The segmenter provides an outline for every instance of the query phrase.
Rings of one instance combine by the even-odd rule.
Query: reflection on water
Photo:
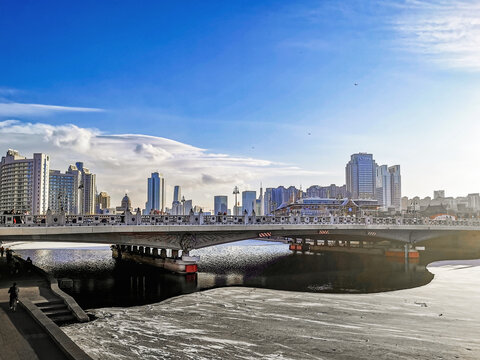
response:
[[[200,255],[199,274],[183,276],[168,273],[161,269],[124,262],[117,262],[111,258],[111,252],[109,248],[83,249],[19,250],[19,254],[25,257],[30,256],[36,265],[51,273],[60,280],[60,287],[75,298],[83,308],[94,308],[114,306],[131,306],[157,302],[175,296],[209,288],[234,285],[309,292],[377,292],[421,286],[432,280],[433,276],[423,265],[415,264],[406,265],[402,262],[392,262],[383,256],[336,253],[314,254],[291,253],[286,244],[255,241],[244,241],[192,251],[192,255]]]

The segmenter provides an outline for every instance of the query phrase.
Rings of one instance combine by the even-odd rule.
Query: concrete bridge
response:
[[[354,246],[361,249],[356,251],[384,248],[381,252],[388,256],[419,257],[418,252],[410,250],[420,244],[428,248],[443,247],[451,249],[464,248],[480,257],[480,219],[458,220],[432,220],[428,218],[328,216],[323,217],[294,215],[286,216],[212,216],[190,214],[186,216],[156,215],[143,216],[139,213],[135,214],[128,212],[122,215],[77,215],[53,214],[49,212],[46,216],[18,215],[1,215],[0,220],[0,242],[21,241],[75,242],[112,244],[112,256],[118,259],[130,260],[167,269],[179,273],[196,273],[199,258],[190,256],[190,250],[241,240],[256,238],[286,238],[293,243],[289,248],[296,250],[316,249],[313,251],[352,250]],[[318,241],[323,241],[319,246]]]
[[[432,220],[428,218],[417,218],[395,217],[390,218],[372,217],[327,216],[323,217],[294,215],[286,216],[211,216],[190,214],[185,216],[157,215],[146,215],[127,213],[123,215],[70,215],[49,213],[45,216],[19,215],[3,215],[0,219],[0,241],[47,241],[116,244],[120,254],[130,253],[166,257],[166,251],[170,252],[171,258],[177,258],[181,250],[183,257],[188,257],[190,250],[246,239],[276,237],[288,238],[293,242],[311,240],[335,241],[352,242],[372,244],[386,243],[396,247],[423,245],[431,246],[436,243],[449,242],[458,247],[464,240],[480,250],[480,219],[456,220]]]

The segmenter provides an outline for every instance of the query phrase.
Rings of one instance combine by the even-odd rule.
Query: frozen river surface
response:
[[[433,263],[427,269],[436,275],[432,282],[418,288],[370,294],[339,294],[304,292],[241,287],[217,288],[172,298],[159,303],[128,308],[101,308],[90,311],[99,318],[91,323],[70,325],[62,329],[94,359],[315,359],[480,359],[480,260],[462,261]]]

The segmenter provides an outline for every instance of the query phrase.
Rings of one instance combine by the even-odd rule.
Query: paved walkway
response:
[[[20,271],[20,274],[11,274],[10,269],[7,264],[4,256],[0,261],[0,360],[18,360],[43,359],[48,360],[67,359],[66,355],[60,350],[50,337],[21,306],[17,307],[16,313],[10,310],[8,304],[9,297],[8,293],[8,289],[15,281],[19,289],[19,299],[26,298],[33,302],[40,301],[47,301],[56,299],[55,295],[50,291],[48,282],[37,274],[33,272]]]

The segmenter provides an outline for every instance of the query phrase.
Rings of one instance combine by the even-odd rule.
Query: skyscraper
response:
[[[376,188],[375,192],[378,203],[382,208],[386,209],[392,205],[392,201],[391,197],[392,193],[391,184],[391,174],[388,169],[387,165],[381,165],[376,168]]]
[[[348,195],[355,199],[375,199],[376,175],[376,169],[377,165],[374,160],[372,154],[364,153],[359,153],[351,155],[351,159],[346,166],[346,186]]]
[[[96,192],[96,175],[90,172],[88,168],[85,168],[83,162],[76,162],[76,168],[79,172],[80,181],[79,190],[79,203],[80,213],[86,215],[95,214]]]
[[[147,181],[147,201],[145,207],[145,213],[148,214],[152,211],[164,211],[164,202],[165,204],[164,196],[165,198],[164,191],[164,178],[160,176],[159,172],[155,172],[151,174],[151,177]]]
[[[397,210],[401,210],[401,180],[400,165],[395,165],[390,167],[389,166],[388,170],[391,176],[391,205]]]
[[[54,213],[58,213],[63,210],[67,214],[78,214],[78,208],[79,177],[77,173],[70,167],[68,171],[62,174],[59,170],[49,170],[49,209]]]
[[[174,189],[173,198],[171,214],[174,215],[182,215],[184,210],[183,206],[181,202],[182,198],[181,191],[181,186],[175,184]]]
[[[191,200],[185,200],[183,203],[183,211],[182,215],[189,215],[191,210],[193,210],[193,201]]]
[[[266,188],[264,198],[264,213],[265,215],[269,215],[275,210],[273,204],[273,188]]]
[[[401,210],[401,182],[400,165],[396,165],[389,167],[386,165],[382,165],[377,167],[376,172],[376,197],[380,206],[385,209],[393,207],[397,210]]]
[[[214,214],[216,215],[220,213],[221,214],[227,213],[228,209],[228,197],[226,196],[220,195],[216,195],[218,196],[214,196]]]
[[[181,200],[181,187],[179,185],[175,185],[174,188],[173,202],[180,202]]]
[[[45,214],[48,208],[49,190],[49,156],[41,153],[35,153],[32,160],[20,155],[18,151],[10,149],[1,160],[0,167],[0,211],[8,211],[15,210],[23,213],[28,212],[35,215],[41,214]]]
[[[253,209],[254,211],[256,200],[256,191],[243,191],[242,194],[242,216],[246,210],[248,215],[252,214]]]

